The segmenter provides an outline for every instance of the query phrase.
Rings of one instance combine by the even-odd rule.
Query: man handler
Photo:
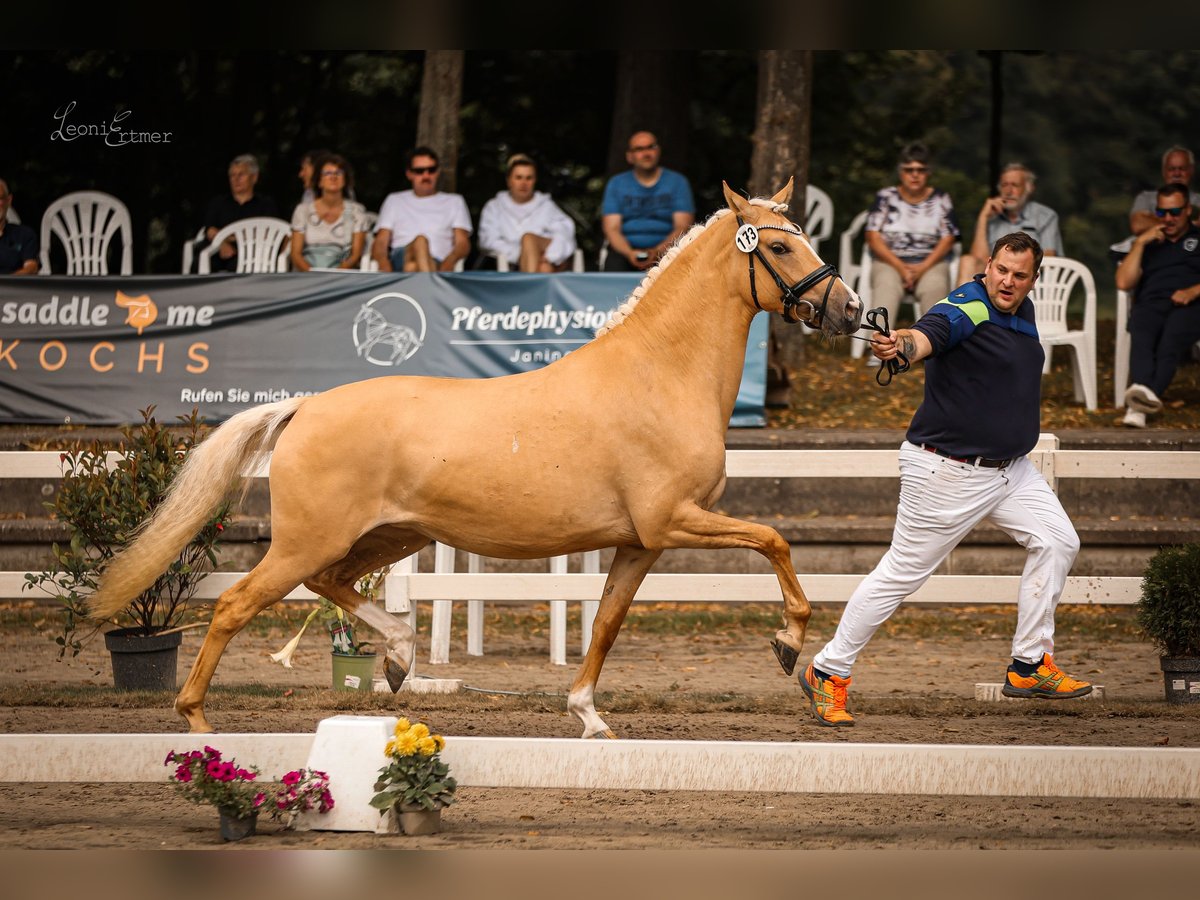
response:
[[[1012,697],[1068,698],[1089,694],[1092,685],[1066,676],[1053,662],[1054,615],[1067,575],[1079,549],[1079,539],[1058,499],[1026,455],[1036,445],[1040,428],[1040,383],[1044,354],[1038,340],[1031,292],[1043,258],[1039,242],[1021,231],[997,239],[984,272],[935,305],[911,328],[872,338],[873,355],[885,362],[902,354],[911,362],[927,359],[924,401],[915,413],[900,452],[901,490],[891,548],[851,596],[833,638],[798,678],[820,725],[849,726],[855,722],[846,705],[853,664],[869,640],[905,598],[919,589],[950,552],[976,524],[985,519],[1005,531],[1029,551],[1018,594],[1017,624],[1003,694]]]

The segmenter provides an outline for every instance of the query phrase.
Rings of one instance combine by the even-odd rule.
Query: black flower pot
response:
[[[178,631],[165,634],[145,635],[137,628],[121,628],[104,633],[105,644],[111,655],[114,685],[118,690],[135,690],[174,691],[176,687],[176,677],[178,650],[182,640],[182,633]]]
[[[240,818],[236,812],[219,809],[219,829],[221,837],[226,841],[239,841],[256,834],[256,830],[258,815],[257,811]]]
[[[1164,677],[1165,694],[1167,702],[1175,704],[1189,704],[1200,703],[1200,657],[1164,657],[1160,661]]]

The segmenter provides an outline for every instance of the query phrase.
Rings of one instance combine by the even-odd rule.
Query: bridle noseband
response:
[[[777,230],[803,238],[803,231],[775,225],[747,225],[739,214],[737,220],[739,226],[735,239],[736,247],[747,255],[752,299],[759,310],[763,309],[757,297],[755,274],[755,257],[759,260],[781,291],[783,310],[781,314],[785,321],[793,324],[803,321],[811,328],[819,328],[825,316],[829,297],[835,282],[841,278],[832,264],[824,264],[789,287],[771,265],[759,247],[758,232],[765,230]],[[803,295],[826,278],[828,282],[820,307],[816,307],[811,301],[803,299]]]

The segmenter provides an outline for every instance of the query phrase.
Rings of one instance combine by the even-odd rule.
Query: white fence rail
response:
[[[551,613],[550,657],[554,664],[566,664],[566,603],[582,602],[582,651],[590,644],[590,627],[606,577],[599,574],[599,552],[585,553],[582,573],[567,573],[567,556],[551,559],[549,573],[483,574],[481,558],[468,553],[466,573],[455,572],[455,549],[436,544],[434,573],[419,573],[413,558],[394,565],[384,584],[384,607],[394,613],[407,613],[415,624],[415,603],[432,603],[430,663],[449,661],[451,611],[454,601],[468,602],[467,653],[483,655],[483,603],[523,604],[549,602]],[[1058,449],[1056,436],[1044,433],[1030,457],[1053,488],[1059,478],[1200,479],[1200,451],[1095,451]],[[860,478],[899,477],[897,450],[727,450],[727,475],[732,478],[802,478],[832,471],[852,472]],[[779,588],[773,574],[649,575],[638,592],[637,602],[780,602]],[[1019,576],[967,576],[935,575],[909,601],[923,603],[1015,603]],[[1089,604],[1130,604],[1137,601],[1141,580],[1133,577],[1070,577],[1061,602]],[[59,452],[0,451],[0,478],[59,478],[63,474]],[[845,602],[862,575],[800,574],[799,578],[814,602]],[[224,572],[211,574],[200,583],[196,597],[213,600],[245,574]],[[0,598],[29,597],[22,589],[26,573],[0,571]],[[288,599],[315,599],[316,595],[302,587],[289,594]],[[264,478],[269,472],[269,462],[251,475]]]

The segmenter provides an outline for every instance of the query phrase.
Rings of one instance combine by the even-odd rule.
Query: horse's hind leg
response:
[[[362,536],[342,559],[307,579],[305,585],[359,618],[383,635],[387,648],[384,667],[385,676],[393,693],[399,690],[412,667],[415,654],[415,634],[408,624],[368,601],[354,586],[362,576],[417,552],[429,543],[428,537],[383,526]]]
[[[203,706],[210,682],[220,658],[229,642],[257,613],[276,602],[300,584],[300,573],[293,567],[271,556],[269,550],[267,556],[245,577],[219,597],[204,641],[187,679],[175,702],[175,710],[187,720],[191,733],[204,733],[213,731],[205,716]]]
[[[594,691],[605,659],[615,640],[633,598],[644,577],[659,557],[662,551],[629,546],[617,547],[592,629],[592,638],[585,658],[572,686],[568,700],[568,708],[584,725],[583,738],[603,737],[610,738],[616,737],[597,713],[594,706]]]

